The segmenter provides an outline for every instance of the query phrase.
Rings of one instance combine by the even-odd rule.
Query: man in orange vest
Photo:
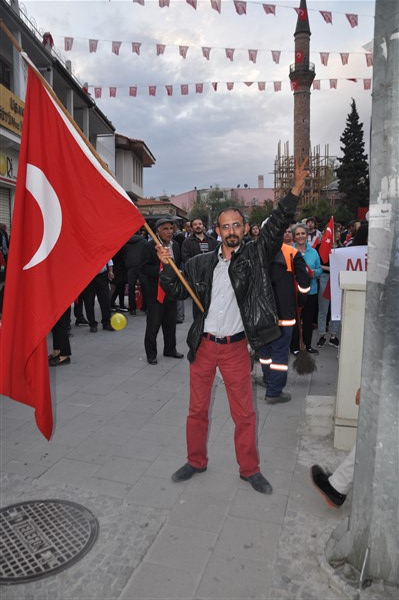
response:
[[[287,381],[289,352],[293,329],[297,316],[297,304],[302,305],[310,288],[310,281],[305,262],[300,252],[290,245],[283,243],[281,249],[274,258],[270,271],[270,275],[274,293],[281,335],[278,339],[263,347],[258,352],[259,360],[262,367],[263,377],[263,382],[266,388],[265,400],[267,404],[275,404],[289,401],[292,394],[283,391]]]

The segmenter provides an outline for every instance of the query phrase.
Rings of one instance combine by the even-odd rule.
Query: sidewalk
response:
[[[174,484],[169,477],[185,462],[185,422],[188,404],[188,361],[162,357],[162,335],[158,366],[147,365],[143,346],[145,316],[139,312],[122,331],[90,333],[87,327],[72,327],[72,365],[51,369],[55,423],[54,436],[49,443],[38,433],[31,408],[5,398],[1,399],[1,503],[2,507],[27,500],[59,499],[73,501],[91,510],[100,523],[99,537],[90,552],[70,568],[34,582],[0,587],[0,599],[104,600],[157,598],[184,599],[227,598],[324,599],[345,597],[331,587],[330,572],[321,567],[325,544],[335,526],[350,512],[350,497],[340,510],[330,509],[311,484],[308,471],[314,461],[333,469],[346,453],[334,451],[329,434],[332,428],[331,415],[338,365],[336,349],[328,346],[320,350],[315,374],[300,378],[291,368],[287,387],[294,399],[285,404],[271,406],[264,404],[264,388],[254,384],[258,421],[258,436],[261,470],[274,486],[272,496],[256,493],[248,483],[240,480],[234,452],[233,427],[222,380],[216,379],[209,444],[209,469],[186,483]],[[190,324],[177,325],[178,350],[186,353],[185,339]],[[191,315],[191,304],[186,302],[186,315]],[[318,416],[322,405],[326,417]],[[257,365],[253,374],[261,375]]]

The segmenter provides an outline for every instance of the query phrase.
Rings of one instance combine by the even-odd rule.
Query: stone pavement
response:
[[[188,402],[188,361],[162,357],[162,336],[158,366],[147,365],[143,345],[145,316],[138,311],[123,331],[90,333],[87,327],[72,327],[72,364],[51,369],[55,430],[49,443],[38,433],[31,408],[5,398],[1,399],[1,507],[26,500],[41,499],[73,500],[91,510],[100,522],[100,534],[94,546],[84,558],[63,572],[31,583],[0,587],[0,599],[104,600],[157,598],[172,599],[240,598],[309,599],[352,597],[334,585],[334,575],[324,558],[324,547],[332,531],[350,511],[350,497],[340,510],[330,509],[312,486],[308,471],[314,461],[333,469],[345,454],[332,449],[332,414],[338,367],[336,348],[325,346],[317,359],[318,370],[310,376],[299,377],[291,368],[287,388],[292,394],[292,402],[271,406],[264,404],[264,388],[254,384],[261,469],[275,488],[271,496],[256,493],[249,484],[239,479],[233,444],[233,426],[222,380],[217,378],[214,388],[208,471],[184,483],[174,484],[169,476],[185,462],[185,424]],[[185,340],[189,323],[177,326],[178,350],[186,352]],[[186,316],[191,315],[191,304],[186,301]],[[259,365],[254,368],[254,378],[261,373]]]

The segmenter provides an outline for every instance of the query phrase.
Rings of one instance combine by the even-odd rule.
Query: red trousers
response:
[[[199,468],[206,466],[208,461],[207,454],[207,444],[209,420],[209,411],[213,382],[218,366],[225,384],[231,415],[235,425],[235,432],[234,436],[236,455],[240,474],[247,477],[259,471],[259,458],[256,442],[256,416],[253,403],[253,394],[251,380],[251,364],[246,339],[230,344],[218,344],[203,337],[194,361],[190,366],[190,404],[186,427],[188,462],[193,466]]]

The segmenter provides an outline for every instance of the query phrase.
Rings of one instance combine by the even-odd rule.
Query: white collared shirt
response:
[[[228,272],[230,261],[223,258],[221,246],[218,253],[219,259],[213,273],[212,293],[210,305],[207,316],[204,323],[204,332],[212,334],[218,337],[226,337],[244,331],[244,327],[234,291]]]

